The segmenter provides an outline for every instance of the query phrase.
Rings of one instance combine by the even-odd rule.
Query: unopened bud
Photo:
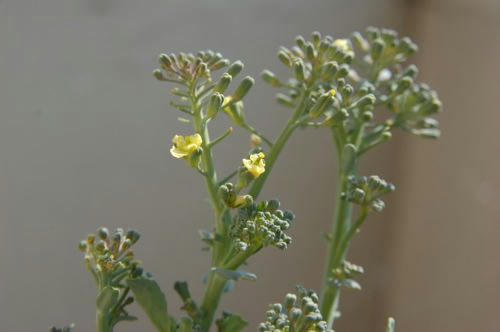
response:
[[[374,40],[371,50],[371,56],[373,60],[377,60],[382,54],[384,50],[385,46],[385,42],[380,38],[378,38]]]
[[[235,62],[228,68],[227,73],[233,77],[234,77],[239,73],[240,73],[243,68],[244,68],[244,64],[240,61],[239,60]]]
[[[301,82],[302,81],[304,81],[305,77],[305,71],[303,62],[299,59],[298,59],[294,61],[293,65],[293,69],[296,79]]]
[[[285,51],[281,50],[278,53],[278,57],[280,61],[288,67],[291,67],[291,60],[287,53]]]
[[[170,57],[166,54],[162,54],[158,57],[158,61],[160,65],[161,65],[164,70],[171,70],[172,61],[171,61]]]
[[[218,61],[210,68],[213,71],[220,69],[229,65],[229,60],[225,59],[222,59]]]
[[[100,239],[105,240],[109,237],[109,231],[106,227],[102,227],[98,229],[97,234],[98,235]]]
[[[242,81],[235,91],[233,95],[233,100],[236,102],[242,99],[248,92],[254,84],[255,82],[253,78],[249,76],[246,76]]]
[[[232,78],[232,76],[227,73],[224,73],[219,80],[214,88],[214,92],[223,93],[225,92],[231,82]]]
[[[267,83],[274,86],[278,87],[282,85],[280,82],[272,72],[268,70],[264,70],[261,74],[262,79]]]
[[[132,244],[134,244],[138,241],[140,237],[140,233],[137,230],[131,229],[127,231],[126,238],[130,240]]]
[[[333,61],[329,61],[331,62],[326,62],[321,68],[321,72],[320,76],[323,81],[331,81],[335,76],[339,68],[337,62]]]
[[[209,102],[206,111],[206,113],[207,117],[211,118],[215,116],[221,107],[223,103],[224,99],[223,95],[217,92],[216,92],[210,97]]]
[[[284,106],[289,107],[294,107],[295,105],[294,100],[285,94],[279,93],[277,94],[276,95],[276,99],[278,103]]]
[[[165,81],[165,76],[164,78],[162,71],[160,69],[156,69],[153,71],[153,75],[157,80],[161,81]]]

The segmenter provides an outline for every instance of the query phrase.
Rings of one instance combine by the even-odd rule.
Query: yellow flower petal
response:
[[[261,152],[257,154],[253,154],[249,156],[249,159],[244,159],[242,160],[243,164],[248,171],[256,178],[265,172],[265,162],[264,160],[265,154]]]
[[[200,147],[202,143],[202,139],[200,135],[196,133],[196,134],[189,136],[185,136],[175,135],[172,141],[174,144],[170,150],[170,153],[176,158],[182,158],[190,156],[193,153]]]

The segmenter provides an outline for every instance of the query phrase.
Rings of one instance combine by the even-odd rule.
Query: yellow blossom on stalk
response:
[[[170,150],[170,153],[176,158],[182,158],[191,156],[195,152],[199,149],[202,143],[202,139],[200,135],[196,133],[196,134],[189,136],[185,136],[175,135],[172,141],[174,144]]]
[[[256,178],[260,176],[261,174],[265,172],[265,160],[264,162],[265,154],[262,152],[260,152],[255,154],[251,154],[248,159],[244,159],[242,160],[243,164],[250,173]]]
[[[334,46],[340,49],[345,52],[352,50],[349,42],[347,39],[337,39],[333,42],[333,46]]]

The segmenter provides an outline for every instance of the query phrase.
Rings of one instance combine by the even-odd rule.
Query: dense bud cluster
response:
[[[231,234],[237,250],[254,252],[265,246],[273,245],[280,249],[286,249],[292,240],[285,232],[290,226],[294,216],[291,211],[283,211],[279,209],[280,205],[279,201],[275,200],[263,201],[258,204],[252,203],[240,209],[238,214],[234,218]]]
[[[283,304],[277,303],[270,306],[270,310],[266,312],[267,317],[266,322],[260,324],[259,331],[264,332],[278,332],[301,331],[314,331],[333,332],[333,330],[329,329],[326,321],[324,321],[318,306],[319,302],[317,294],[311,290],[307,290],[303,287],[299,285],[297,289],[298,296],[294,294],[287,294]]]
[[[440,111],[441,107],[441,103],[436,92],[432,90],[425,84],[414,85],[403,94],[398,96],[388,105],[390,110],[394,113],[394,118],[388,121],[388,125],[399,127],[421,137],[430,138],[436,138],[440,136],[440,131],[437,127],[439,123],[436,119],[429,117]]]
[[[349,187],[348,191],[342,194],[344,199],[346,199],[351,202],[367,207],[378,212],[382,211],[386,204],[379,198],[383,195],[395,191],[395,186],[391,183],[386,181],[375,175],[371,175],[373,176],[349,177]]]
[[[135,277],[142,275],[142,269],[139,265],[138,261],[134,260],[134,253],[130,250],[133,244],[137,242],[140,236],[138,232],[134,230],[130,230],[126,232],[120,228],[111,236],[107,228],[102,227],[97,230],[97,236],[93,234],[88,235],[87,239],[80,242],[79,247],[81,251],[85,253],[85,261],[97,277],[100,283],[113,286],[118,286],[121,280],[128,275]]]

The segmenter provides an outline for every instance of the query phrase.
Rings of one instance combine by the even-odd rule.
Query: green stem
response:
[[[249,194],[255,199],[257,198],[279,155],[285,144],[293,132],[296,128],[296,122],[297,120],[303,112],[305,107],[305,102],[309,94],[309,89],[303,90],[303,92],[299,103],[294,113],[282,130],[280,134],[276,140],[273,144],[266,156],[265,160],[266,166],[266,171],[255,180],[252,186],[249,191]]]
[[[111,318],[109,314],[106,314],[99,311],[97,311],[96,318],[96,324],[97,332],[112,332],[113,328],[111,322]]]
[[[329,282],[332,271],[339,266],[344,259],[349,241],[342,246],[342,241],[346,233],[349,229],[351,223],[353,204],[342,198],[342,193],[347,191],[349,177],[356,174],[359,162],[359,160],[356,156],[354,161],[347,163],[349,167],[345,167],[345,158],[342,153],[342,148],[337,148],[338,162],[338,180],[335,209],[332,220],[332,238],[328,245],[328,254],[324,270],[322,284],[320,309],[324,319],[328,322],[328,326],[332,327],[334,322],[338,306],[340,291],[338,286]],[[365,125],[361,123],[355,133],[353,139],[353,143],[358,149],[361,143]],[[332,132],[334,143],[338,146],[338,138],[334,127]]]

